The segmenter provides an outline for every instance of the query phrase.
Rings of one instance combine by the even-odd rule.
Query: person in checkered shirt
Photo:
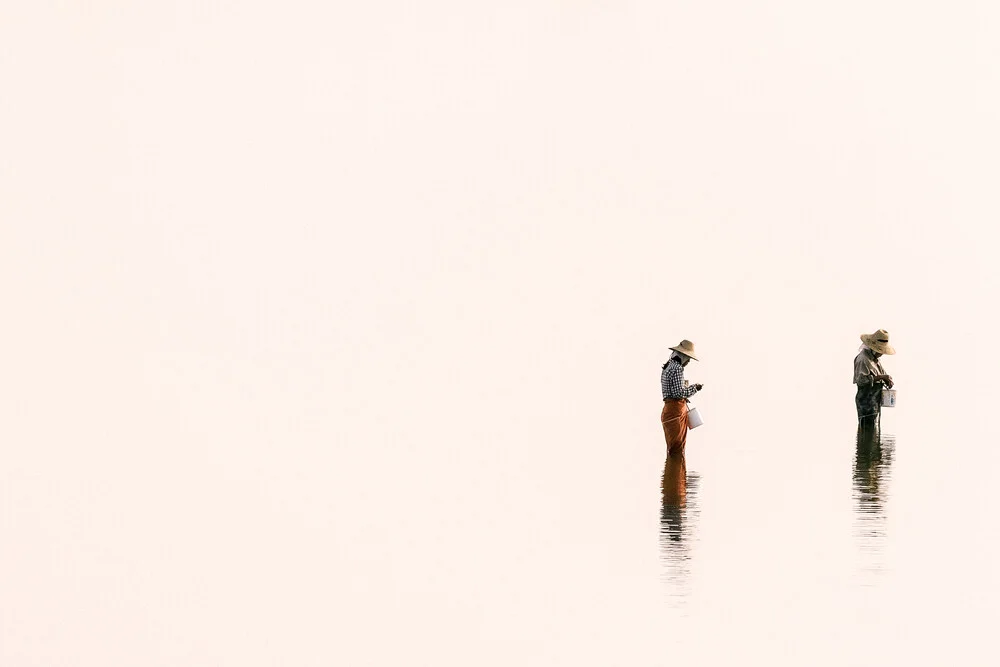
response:
[[[703,388],[702,383],[691,385],[684,379],[684,368],[692,359],[696,360],[693,342],[683,339],[678,345],[670,348],[673,353],[668,362],[664,364],[661,370],[661,391],[664,404],[661,414],[661,424],[663,428],[669,456],[683,456],[688,428],[688,399]]]

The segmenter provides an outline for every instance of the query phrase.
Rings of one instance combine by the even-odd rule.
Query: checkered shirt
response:
[[[671,359],[661,373],[661,385],[662,395],[664,400],[673,399],[685,399],[694,395],[698,390],[693,386],[684,387],[684,367],[675,359]]]

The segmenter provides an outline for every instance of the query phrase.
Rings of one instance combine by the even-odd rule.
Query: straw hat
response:
[[[860,337],[861,341],[871,349],[876,352],[887,355],[891,355],[895,354],[895,350],[889,344],[889,333],[882,328],[871,334],[862,334]]]
[[[670,348],[669,349],[680,353],[697,361],[698,360],[694,353],[694,344],[690,341],[686,340],[682,340],[678,345]]]

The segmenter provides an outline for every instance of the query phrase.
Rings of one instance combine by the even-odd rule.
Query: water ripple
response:
[[[689,595],[690,589],[692,535],[697,524],[698,512],[697,492],[699,479],[697,473],[687,474],[685,457],[681,456],[667,456],[661,481],[662,499],[660,533],[661,561],[665,567],[664,580],[669,586],[669,594],[678,602]]]
[[[858,429],[852,479],[852,497],[854,505],[853,531],[860,558],[860,570],[872,574],[880,574],[886,569],[885,558],[885,548],[888,540],[887,529],[887,509],[892,462],[895,446],[894,435],[880,433],[878,429]]]

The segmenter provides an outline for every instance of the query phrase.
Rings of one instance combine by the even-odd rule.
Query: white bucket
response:
[[[884,388],[881,392],[882,404],[881,402],[882,407],[894,407],[896,403],[896,390]]]
[[[696,428],[704,423],[697,408],[692,406],[688,410],[688,425],[690,429]]]

